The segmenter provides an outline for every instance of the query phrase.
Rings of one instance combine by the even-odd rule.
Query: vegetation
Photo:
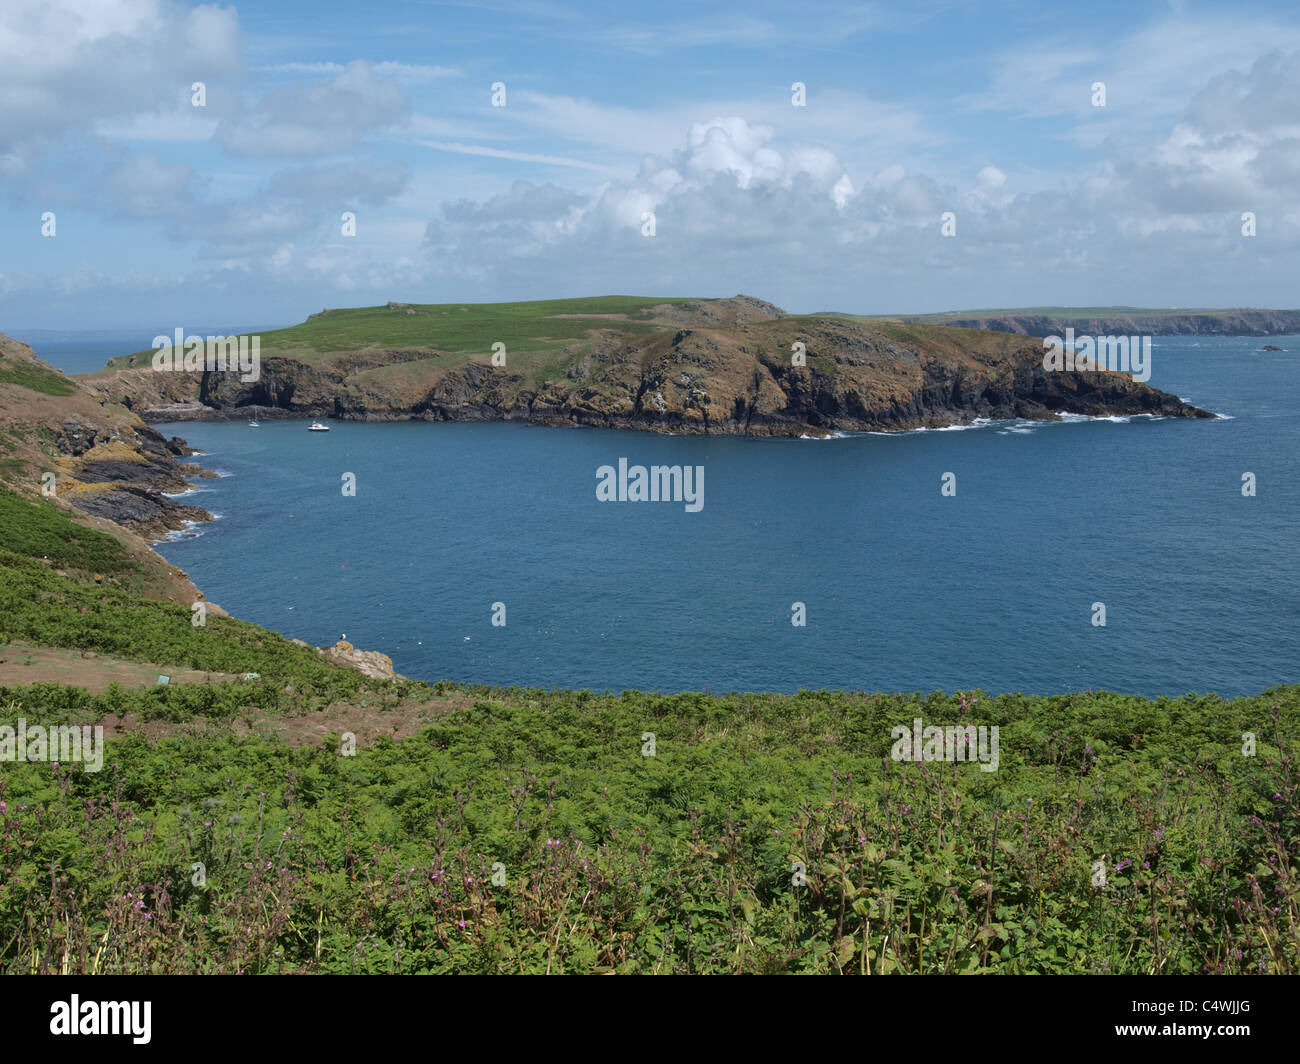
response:
[[[257,678],[93,693],[59,684],[0,688],[0,725],[85,725],[131,713],[150,727],[108,739],[101,772],[46,756],[0,761],[0,972],[411,972],[1300,973],[1300,782],[1296,758],[1300,686],[1229,701],[1208,694],[1150,700],[1101,692],[1052,697],[828,692],[722,696],[491,689],[372,680],[255,626],[214,615],[197,628],[184,604],[148,601],[110,582],[131,580],[130,560],[46,501],[35,505],[0,494],[0,637]],[[999,727],[999,767],[891,760],[891,730],[921,716],[927,723]],[[429,724],[404,741],[331,736],[299,747],[258,730],[257,719],[330,713],[328,721],[397,716],[414,708]]]
[[[1300,807],[1293,745],[1300,688],[1231,702],[1197,696],[1154,702],[1102,693],[1053,698],[865,695],[819,691],[786,696],[491,691],[401,744],[380,740],[343,757],[337,736],[312,749],[214,729],[201,736],[114,739],[100,774],[45,764],[7,765],[0,791],[0,966],[7,971],[435,972],[1300,972]],[[971,764],[894,763],[887,757],[889,729],[914,717],[1001,725],[1001,768],[987,775]],[[6,718],[38,715],[47,690],[9,690]],[[1254,730],[1261,740],[1255,757],[1242,757],[1240,733]],[[1107,864],[1106,886],[1092,885],[1097,860]],[[645,732],[655,734],[655,756],[643,756]]]
[[[63,396],[72,395],[77,388],[62,375],[38,363],[8,359],[0,364],[0,384],[11,384],[52,396]]]
[[[39,559],[46,559],[53,568],[130,577],[140,568],[119,540],[108,534],[83,527],[72,522],[64,511],[44,499],[28,500],[8,491],[0,491],[0,565],[31,567]],[[0,596],[6,593],[0,585]],[[0,626],[5,623],[0,614]]]
[[[616,324],[620,331],[633,333],[653,331],[652,307],[688,302],[679,298],[612,296],[508,303],[401,304],[394,308],[387,306],[335,309],[288,328],[259,333],[261,358],[285,354],[311,363],[314,356],[374,348],[422,348],[487,357],[492,342],[505,342],[509,351],[558,351],[567,344],[585,338],[591,329]],[[110,359],[109,368],[146,365],[152,350]]]

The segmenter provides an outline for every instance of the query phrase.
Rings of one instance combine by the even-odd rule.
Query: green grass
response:
[[[138,575],[140,567],[119,540],[109,535],[77,524],[58,506],[42,498],[29,501],[9,491],[0,491],[0,554],[24,564],[33,564],[34,560],[48,557],[51,567],[108,576],[129,577]]]
[[[0,384],[11,384],[44,394],[55,396],[64,396],[74,394],[76,387],[61,374],[34,363],[5,361],[0,363]]]
[[[371,349],[429,349],[464,355],[490,357],[492,342],[506,343],[508,355],[523,351],[554,352],[585,338],[592,329],[612,326],[631,333],[653,330],[651,307],[688,301],[681,298],[609,296],[588,298],[488,304],[411,304],[413,315],[386,306],[332,310],[328,314],[288,328],[259,334],[261,358],[284,354],[308,362],[335,354]],[[109,368],[125,368],[131,358],[151,357],[151,351],[111,359]],[[567,318],[563,315],[614,315],[616,320]]]

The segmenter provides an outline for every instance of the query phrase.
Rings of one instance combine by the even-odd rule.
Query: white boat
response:
[[[309,431],[313,431],[322,432],[329,431],[329,426],[326,425],[319,422],[313,422],[309,427]]]
[[[254,409],[252,419],[249,423],[249,427],[260,427],[257,417],[257,409],[255,406]]]

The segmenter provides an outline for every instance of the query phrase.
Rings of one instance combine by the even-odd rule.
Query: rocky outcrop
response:
[[[329,648],[316,647],[317,652],[337,664],[358,669],[366,676],[382,680],[405,679],[394,671],[391,658],[377,651],[361,651],[345,640],[341,639]],[[311,647],[304,640],[292,639],[292,643],[301,647]]]
[[[110,520],[150,539],[157,539],[172,531],[184,528],[187,524],[211,520],[211,514],[199,508],[179,503],[158,492],[134,486],[105,483],[83,487],[74,485],[64,492],[64,498],[85,513]]]
[[[212,519],[206,511],[170,500],[165,493],[179,493],[191,488],[187,478],[214,475],[198,466],[177,461],[192,453],[183,439],[165,437],[135,414],[116,405],[40,360],[25,344],[0,335],[0,427],[20,440],[5,466],[10,487],[31,492],[46,474],[54,473],[54,496],[91,516],[106,519],[145,537],[156,538],[192,522]]]

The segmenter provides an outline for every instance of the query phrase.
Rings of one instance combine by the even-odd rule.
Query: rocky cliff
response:
[[[191,487],[186,478],[212,475],[200,467],[177,460],[192,453],[181,438],[167,439],[132,412],[87,389],[36,357],[29,346],[0,334],[0,456],[0,480],[23,494],[41,493],[67,503],[87,515],[111,521],[147,539],[184,527],[187,521],[211,520],[206,511],[179,503],[164,493],[181,493]]]
[[[264,338],[260,379],[245,383],[235,372],[153,372],[146,352],[81,379],[86,388],[151,420],[242,417],[255,405],[263,416],[331,417],[376,420],[517,420],[549,425],[576,424],[680,433],[799,436],[845,430],[889,430],[944,426],[980,418],[1054,419],[1061,412],[1097,415],[1145,413],[1178,417],[1212,416],[1119,373],[1045,373],[1042,343],[1006,333],[832,315],[792,316],[761,300],[740,296],[725,300],[677,300],[616,314],[616,303],[592,299],[583,314],[552,304],[504,305],[462,308],[399,304],[353,311],[324,311],[305,324]],[[513,329],[506,365],[493,364],[493,338]]]

